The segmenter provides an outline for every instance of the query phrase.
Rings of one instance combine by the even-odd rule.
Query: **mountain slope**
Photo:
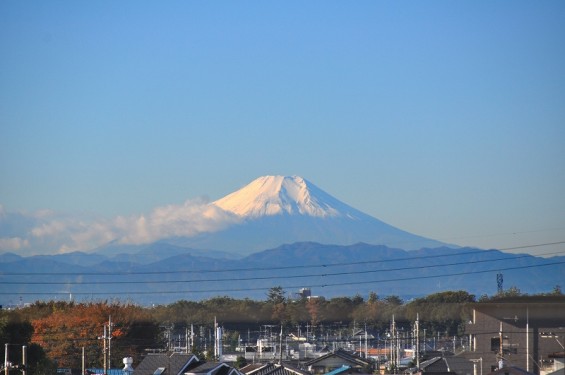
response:
[[[316,217],[336,217],[346,215],[356,211],[319,189],[309,182],[298,176],[263,176],[253,181],[245,187],[214,202],[216,206],[243,217],[252,218],[282,214],[311,216]]]
[[[241,218],[241,222],[221,231],[210,233],[204,233],[194,237],[170,239],[166,241],[179,246],[206,249],[210,249],[247,254],[289,243],[310,241],[328,244],[347,245],[362,242],[378,245],[384,245],[408,250],[442,246],[446,244],[410,233],[394,227],[364,213],[338,200],[303,178],[296,176],[263,176],[239,190],[211,203]]]

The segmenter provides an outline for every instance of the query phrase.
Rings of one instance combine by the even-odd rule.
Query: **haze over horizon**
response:
[[[52,252],[63,252],[112,240],[105,225],[150,241],[157,231],[146,231],[148,221],[158,230],[179,221],[196,231],[214,227],[217,213],[206,203],[219,199],[262,175],[299,175],[348,205],[407,232],[458,245],[540,254],[565,250],[565,245],[526,247],[565,241],[565,3],[560,1],[470,2],[293,2],[277,3],[102,1],[96,3],[19,1],[0,2],[0,202],[0,253],[32,254],[38,241]],[[63,248],[57,236],[70,239]]]

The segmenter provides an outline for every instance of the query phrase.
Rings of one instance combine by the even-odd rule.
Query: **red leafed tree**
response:
[[[320,307],[319,300],[316,298],[309,298],[306,304],[306,307],[310,315],[312,325],[315,326],[319,323],[320,319]]]
[[[159,331],[157,323],[141,308],[137,306],[101,302],[97,303],[78,304],[70,303],[55,309],[48,315],[32,320],[34,331],[32,342],[39,344],[43,347],[50,358],[56,361],[59,367],[80,368],[82,359],[82,349],[84,347],[87,367],[103,367],[104,326],[107,330],[107,337],[111,337],[110,343],[111,349],[111,365],[116,367],[121,365],[123,357],[134,357],[134,361],[139,361],[141,354],[145,348],[156,347],[158,343]],[[107,326],[110,318],[112,323],[111,330]]]

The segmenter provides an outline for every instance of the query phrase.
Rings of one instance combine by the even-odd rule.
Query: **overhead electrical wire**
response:
[[[375,273],[392,272],[411,270],[423,268],[420,266],[413,266],[409,267],[404,267],[388,269],[360,270],[353,271],[316,274],[286,275],[283,276],[271,275],[261,277],[257,276],[251,277],[238,277],[218,279],[180,280],[140,280],[134,281],[130,280],[122,281],[56,281],[52,282],[48,281],[39,281],[35,282],[25,281],[5,281],[1,284],[20,285],[92,285],[115,284],[149,284],[192,283],[215,282],[238,281],[250,281],[280,279],[290,279],[316,277],[325,277]],[[530,257],[532,255],[520,255],[508,260],[508,258],[484,259],[471,261],[437,264],[426,265],[426,268],[433,268],[455,266],[466,264],[474,264],[501,261],[507,261]],[[565,253],[565,251],[545,254],[542,255],[552,255]],[[343,263],[339,266],[358,264],[357,262],[354,263]],[[372,262],[363,262],[363,264],[368,263]],[[552,263],[556,265],[561,263]]]
[[[433,275],[408,277],[391,279],[357,281],[333,283],[315,284],[308,285],[309,287],[324,288],[334,286],[353,285],[386,283],[390,282],[407,281],[466,275],[505,271],[550,266],[554,265],[565,264],[565,261],[559,261],[541,264],[530,265],[472,271],[461,272]],[[119,291],[97,292],[72,292],[72,294],[79,295],[116,295],[114,294],[127,295],[158,294],[216,293],[221,292],[233,292],[250,291],[269,290],[271,287],[261,287],[251,288],[247,287],[245,288],[231,288],[215,289],[174,291],[170,290],[158,291]],[[70,293],[67,291],[63,292],[16,292],[16,294],[27,295],[66,295]],[[282,288],[297,288],[304,287],[304,285],[286,285]],[[15,294],[8,292],[0,292],[0,295]]]
[[[468,252],[447,254],[425,255],[414,257],[404,257],[369,261],[347,262],[326,264],[308,265],[301,264],[288,266],[242,268],[233,268],[214,270],[180,270],[158,271],[126,271],[119,273],[122,275],[142,275],[165,274],[183,273],[188,274],[217,273],[255,271],[264,271],[307,268],[321,268],[365,264],[386,263],[417,259],[423,259],[438,258],[478,254],[476,253],[495,252],[498,250],[476,250]],[[20,276],[29,275],[63,275],[67,276],[90,275],[115,275],[115,272],[0,272],[0,275],[16,275]]]
[[[120,275],[139,275],[170,274],[181,273],[188,274],[237,272],[252,271],[264,271],[307,268],[341,267],[352,265],[359,265],[396,262],[408,260],[453,257],[477,254],[482,254],[490,252],[500,252],[504,250],[513,250],[555,245],[561,244],[565,244],[565,241],[546,243],[505,248],[503,249],[479,250],[457,253],[428,255],[404,257],[389,259],[373,260],[353,262],[345,262],[328,264],[308,265],[297,265],[259,268],[261,267],[245,268],[238,268],[206,270],[180,270],[158,271],[120,271]],[[0,276],[20,276],[39,275],[76,276],[87,276],[91,275],[98,276],[116,275],[116,272],[101,272],[98,271],[94,272],[0,272]],[[552,252],[554,253],[540,254],[540,256],[549,255],[562,254],[565,252]],[[519,257],[534,257],[530,253]]]

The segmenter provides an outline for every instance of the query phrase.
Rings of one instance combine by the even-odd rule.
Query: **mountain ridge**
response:
[[[565,271],[565,257],[542,258],[524,254],[512,254],[499,251],[468,248],[455,249],[447,247],[405,250],[361,243],[350,245],[326,245],[313,242],[299,242],[261,251],[241,259],[217,259],[187,254],[165,255],[152,262],[123,262],[120,257],[106,258],[96,264],[86,264],[93,260],[87,254],[77,253],[67,257],[50,256],[21,258],[15,261],[13,257],[0,257],[0,273],[7,288],[0,293],[0,303],[9,304],[23,296],[28,300],[59,298],[63,295],[82,300],[101,298],[124,299],[142,304],[167,303],[182,299],[199,300],[224,295],[236,298],[264,299],[269,288],[279,286],[292,293],[303,287],[311,288],[313,293],[328,298],[357,295],[366,296],[373,291],[381,295],[398,295],[405,299],[448,290],[464,290],[477,295],[488,294],[493,295],[497,293],[496,274],[503,273],[506,287],[514,286],[525,293],[550,292],[555,285],[560,285]],[[81,256],[85,258],[85,264],[80,261]]]

